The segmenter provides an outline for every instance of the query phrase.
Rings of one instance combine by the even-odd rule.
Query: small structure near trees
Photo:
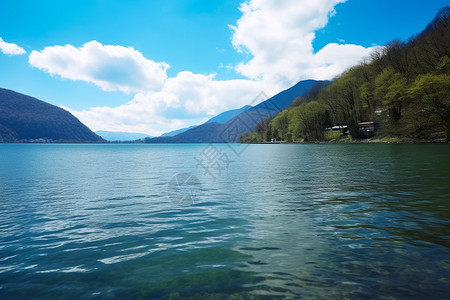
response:
[[[358,124],[361,136],[367,138],[373,137],[378,129],[379,124],[377,122],[371,121],[369,122],[362,122]]]

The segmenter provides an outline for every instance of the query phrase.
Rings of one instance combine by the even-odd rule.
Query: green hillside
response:
[[[361,63],[345,72],[330,85],[320,91],[315,91],[306,97],[296,99],[292,105],[272,119],[261,122],[253,133],[240,136],[241,142],[266,142],[274,139],[288,142],[339,139],[343,137],[338,133],[325,130],[333,126],[347,126],[351,139],[361,139],[373,136],[361,130],[361,122],[374,122],[379,128],[374,134],[373,138],[403,141],[450,141],[450,6],[440,10],[434,19],[423,32],[410,38],[407,42],[393,41],[371,56],[370,60]]]

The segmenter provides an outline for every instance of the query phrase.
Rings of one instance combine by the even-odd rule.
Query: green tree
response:
[[[437,66],[435,73],[438,74],[450,74],[450,59],[447,55],[442,57],[441,58]]]
[[[275,138],[288,141],[288,127],[289,123],[288,114],[288,110],[285,110],[281,112],[273,119],[272,123],[271,121],[272,127],[272,134]]]
[[[360,94],[361,96],[360,90],[361,80],[358,76],[358,73],[356,69],[351,69],[336,80],[331,86],[327,88],[321,100],[329,106],[332,119],[334,124],[339,125],[347,125],[351,135],[355,138],[357,138],[359,134],[359,130],[358,123],[361,122],[362,116],[362,108]]]
[[[389,114],[391,121],[395,123],[399,121],[401,117],[402,113],[402,102],[406,96],[407,88],[407,83],[406,78],[399,73],[395,72],[393,68],[389,67],[389,68],[384,69],[382,73],[377,77],[375,81],[376,87],[375,92],[375,96],[382,100],[382,104],[389,110]]]
[[[432,119],[436,120],[437,124],[441,125],[445,130],[447,141],[450,141],[450,75],[444,74],[437,75],[435,74],[425,74],[417,77],[415,81],[409,90],[409,95],[414,99],[423,103],[423,112],[427,114]]]
[[[302,106],[297,106],[289,110],[289,114],[288,115],[289,121],[288,130],[291,135],[293,141],[298,141],[304,138],[305,129],[304,127],[304,123],[301,117],[301,112],[303,108]]]
[[[301,121],[301,128],[303,129],[303,133],[306,139],[311,140],[323,140],[325,127],[331,123],[329,117],[328,106],[320,103],[316,101],[311,102],[300,106],[299,113],[299,117]]]

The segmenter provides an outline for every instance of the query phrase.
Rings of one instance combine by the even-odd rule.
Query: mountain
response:
[[[185,128],[183,128],[176,130],[168,132],[167,132],[161,135],[160,137],[169,137],[177,135],[186,131],[193,128],[198,126],[199,125],[195,125]]]
[[[97,135],[66,110],[29,96],[18,93],[14,91],[0,88],[0,142],[31,142],[35,141],[56,142],[105,142],[102,138]]]
[[[244,107],[237,109],[227,111],[220,114],[212,118],[205,122],[206,123],[211,123],[215,122],[223,124],[227,122],[231,119],[245,111],[249,110],[252,106],[248,105],[245,105]]]
[[[141,133],[120,132],[102,131],[96,131],[95,133],[100,136],[104,139],[108,141],[133,141],[146,138],[152,138],[149,135]]]
[[[218,122],[208,122],[172,137],[160,137],[149,140],[150,143],[212,143],[235,142],[240,135],[247,132],[252,132],[254,128],[258,123],[267,118],[274,118],[278,113],[287,108],[294,99],[306,95],[314,87],[318,84],[328,83],[326,82],[311,80],[305,80],[298,83],[292,87],[285,90],[253,107],[248,108],[222,124]]]
[[[167,137],[160,137],[152,139],[145,142],[154,143],[208,143],[212,142],[214,143],[218,143],[222,142],[218,136],[223,125],[214,121],[213,123],[202,124],[175,136]]]
[[[216,122],[221,124],[225,123],[234,117],[247,110],[252,107],[249,105],[247,105],[241,108],[227,111],[220,114],[206,121],[206,122],[203,124]],[[189,127],[180,129],[173,131],[165,133],[159,137],[168,137],[175,136],[182,133],[199,126],[201,125],[195,125]]]

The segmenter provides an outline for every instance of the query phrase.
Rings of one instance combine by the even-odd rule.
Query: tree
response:
[[[258,141],[267,141],[266,136],[267,138],[267,131],[269,124],[270,126],[271,119],[270,117],[264,119],[255,126],[254,132],[258,137],[257,136]],[[256,136],[253,137],[256,138]]]
[[[361,122],[362,116],[362,110],[360,94],[360,89],[361,81],[358,77],[358,73],[356,68],[354,68],[341,75],[333,84],[333,85],[326,89],[323,100],[330,108],[330,111],[332,115],[333,123],[337,125],[347,125],[352,136],[352,137],[357,138],[359,134],[359,130],[358,123]]]
[[[450,59],[447,55],[442,57],[441,58],[437,66],[435,74],[450,74]]]
[[[289,123],[288,116],[288,110],[285,110],[281,112],[273,119],[272,123],[272,134],[275,138],[283,140],[288,140],[288,127]]]
[[[438,124],[444,126],[447,141],[450,141],[450,75],[444,74],[437,75],[435,74],[425,74],[417,77],[417,78],[409,90],[409,95],[414,99],[423,103],[424,105],[423,111],[431,118],[435,119]]]
[[[392,122],[395,123],[399,121],[401,117],[402,109],[402,102],[405,98],[407,86],[406,78],[399,73],[395,72],[394,68],[387,68],[376,78],[375,83],[376,87],[375,92],[375,96],[382,100],[384,106],[389,109],[389,115]]]
[[[331,124],[329,116],[328,106],[320,103],[316,101],[312,101],[312,102],[299,106],[299,117],[301,121],[300,126],[306,139],[323,140],[324,138],[324,131],[326,126]]]
[[[288,130],[291,135],[293,141],[298,141],[304,138],[304,136],[305,130],[303,121],[301,117],[301,112],[303,108],[302,106],[298,106],[289,110],[289,114],[288,115],[289,121]]]

